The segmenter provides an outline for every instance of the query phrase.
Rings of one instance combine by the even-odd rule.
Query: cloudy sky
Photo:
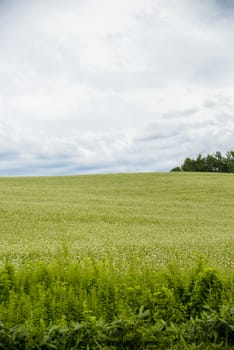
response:
[[[228,0],[17,0],[0,0],[0,176],[10,175],[59,175],[89,173],[167,171],[176,165],[180,165],[185,157],[234,149],[234,0]]]

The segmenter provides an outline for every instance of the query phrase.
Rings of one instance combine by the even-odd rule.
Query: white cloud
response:
[[[145,171],[166,170],[180,163],[187,156],[193,156],[200,152],[224,151],[233,147],[234,131],[234,83],[232,78],[234,72],[233,49],[234,10],[231,2],[184,0],[180,1],[144,0],[127,1],[119,0],[55,1],[55,0],[32,2],[25,0],[18,2],[12,0],[1,4],[0,26],[0,175],[43,174],[67,174],[85,172]]]

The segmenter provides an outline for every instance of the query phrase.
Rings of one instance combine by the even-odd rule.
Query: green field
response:
[[[60,177],[20,178],[0,178],[0,260],[7,258],[18,265],[37,260],[50,260],[65,247],[77,258],[91,255],[98,258],[109,256],[116,261],[129,260],[132,256],[141,264],[152,264],[156,267],[161,267],[175,259],[179,265],[188,265],[194,257],[200,254],[206,257],[211,264],[227,271],[234,268],[234,174],[172,174],[151,173],[153,174],[132,174]]]
[[[59,177],[0,178],[0,349],[43,350],[50,349],[59,350],[82,349],[90,350],[147,349],[186,350],[234,349],[234,174],[152,173],[148,174],[130,174]]]

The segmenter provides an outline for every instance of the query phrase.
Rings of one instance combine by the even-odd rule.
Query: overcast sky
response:
[[[180,165],[186,156],[195,157],[198,153],[207,154],[219,150],[223,152],[234,148],[234,1],[229,0],[33,0],[0,0],[0,175],[59,175],[89,173],[167,171],[176,165]]]

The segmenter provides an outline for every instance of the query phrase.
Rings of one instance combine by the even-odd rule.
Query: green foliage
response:
[[[132,264],[122,271],[115,267],[110,260],[99,260],[87,258],[76,262],[65,256],[66,264],[62,263],[63,257],[52,264],[36,264],[30,268],[23,267],[17,270],[6,264],[0,271],[2,278],[1,282],[0,327],[0,349],[152,349],[232,349],[234,345],[234,306],[232,302],[234,295],[232,285],[234,276],[222,278],[218,271],[208,267],[203,263],[196,264],[193,269],[181,271],[177,266],[170,266],[167,271],[156,271],[148,266],[139,271],[137,265]]]
[[[198,314],[202,312],[206,304],[214,309],[218,309],[220,304],[223,286],[221,281],[217,274],[216,270],[210,268],[206,268],[199,272],[192,281],[192,282],[189,288],[190,298],[190,304],[191,314]]]
[[[209,154],[205,157],[203,157],[200,153],[195,160],[188,157],[184,160],[184,162],[181,167],[177,167],[172,169],[171,171],[179,171],[202,172],[213,172],[230,173],[234,173],[234,151],[228,151],[225,156],[222,156],[221,152],[215,152],[217,153],[211,155]]]
[[[12,281],[14,274],[14,270],[13,266],[7,263],[8,264],[5,264],[4,268],[1,269],[0,274],[0,302],[7,300],[12,286]]]
[[[172,172],[181,172],[182,171],[180,167],[176,167],[170,170]]]

